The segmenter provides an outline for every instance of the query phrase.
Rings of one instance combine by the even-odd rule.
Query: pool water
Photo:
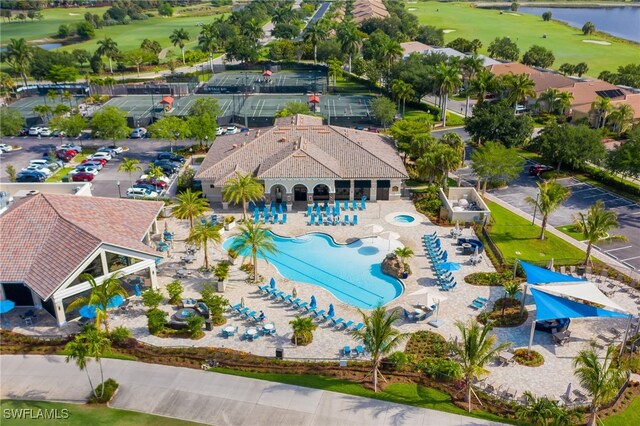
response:
[[[273,234],[273,240],[278,249],[278,253],[266,255],[268,262],[275,266],[281,275],[288,279],[319,286],[329,291],[337,298],[343,302],[353,306],[365,309],[375,308],[379,304],[386,304],[402,294],[403,286],[399,280],[384,274],[381,269],[381,263],[388,251],[378,249],[375,244],[378,238],[368,238],[364,240],[357,240],[349,244],[337,244],[328,234],[313,233],[297,237],[284,237]],[[234,237],[223,242],[223,248],[228,249],[233,245]],[[250,257],[250,250],[246,250],[239,255]],[[383,247],[387,247],[385,241]]]
[[[394,217],[394,221],[400,223],[411,223],[415,221],[415,219],[413,216],[409,215],[399,215]]]

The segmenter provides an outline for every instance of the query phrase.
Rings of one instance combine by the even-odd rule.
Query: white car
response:
[[[11,145],[5,144],[0,144],[0,152],[8,152],[13,150],[13,147]]]
[[[129,198],[135,198],[154,197],[158,197],[158,192],[152,191],[148,189],[142,188],[136,188],[132,187],[127,190],[126,196]]]
[[[62,162],[58,161],[56,161],[52,162],[47,159],[37,159],[35,160],[31,160],[29,164],[31,166],[33,165],[47,168],[53,171],[54,171],[58,169],[62,166]]]
[[[219,136],[224,135],[226,131],[224,127],[217,127],[216,131],[216,135]]]
[[[144,128],[140,127],[141,128],[137,128],[133,129],[130,135],[130,138],[134,139],[137,138],[143,138],[146,136],[147,132],[148,131]]]
[[[112,157],[109,153],[105,152],[97,152],[90,157],[88,158],[91,160],[105,160],[109,161],[113,158]]]
[[[171,181],[171,179],[165,176],[160,176],[162,177],[157,177],[157,179],[166,182],[168,185]],[[144,174],[140,176],[139,180],[148,180],[152,179],[152,176],[145,174]]]
[[[63,144],[61,145],[56,147],[56,149],[63,150],[73,150],[77,152],[78,153],[82,152],[82,148],[80,145],[70,144]]]
[[[44,136],[47,137],[52,135],[52,130],[47,127],[43,127],[40,132],[40,136]]]
[[[29,128],[28,133],[31,136],[35,136],[39,135],[42,129],[42,128],[38,126],[34,126]]]
[[[21,170],[21,171],[26,172],[38,172],[43,174],[48,177],[51,176],[53,172],[50,169],[43,166],[37,165],[29,165]]]
[[[115,153],[117,155],[122,153],[124,148],[113,145],[109,146],[100,147],[97,151],[98,152],[106,152],[112,155],[112,157]]]
[[[232,126],[228,126],[226,130],[226,134],[232,135],[237,133],[239,132],[238,128],[234,125],[230,125]]]
[[[83,172],[89,173],[94,175],[94,176],[98,174],[99,170],[95,167],[80,165],[70,172],[69,173],[70,177],[78,173]]]

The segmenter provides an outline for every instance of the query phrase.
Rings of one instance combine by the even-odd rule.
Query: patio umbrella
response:
[[[120,295],[115,295],[108,301],[107,308],[116,308],[121,305],[124,301],[124,298]]]
[[[330,317],[335,315],[334,306],[335,305],[331,304],[330,303],[329,308],[327,315],[328,316]]]
[[[398,233],[391,231],[386,231],[381,233],[380,232],[380,236],[388,240],[388,250],[390,250],[391,240],[397,240],[401,237]]]
[[[317,306],[317,302],[315,296],[312,295],[311,298],[309,308],[311,309],[315,309]]]
[[[8,312],[14,309],[15,307],[15,303],[10,300],[6,299],[0,301],[0,314],[3,314]]]
[[[272,277],[270,281],[270,288],[275,289],[276,287],[276,283],[275,278]]]
[[[377,234],[383,231],[385,229],[381,226],[376,224],[369,224],[364,227],[368,228],[371,228],[371,232]]]
[[[566,400],[570,400],[570,397],[572,389],[572,383],[570,382],[567,387],[565,394],[565,398]]]
[[[80,316],[90,319],[95,318],[97,315],[96,307],[93,305],[85,305],[80,308],[79,311]]]
[[[244,308],[245,306],[245,302],[244,297],[241,297],[241,301],[240,302],[241,308]]]
[[[429,288],[425,287],[418,290],[408,295],[409,296],[426,295],[425,304],[426,306],[430,307],[448,299],[444,296],[438,293],[433,293]]]
[[[445,262],[441,264],[440,267],[446,271],[456,271],[461,269],[461,265],[457,263],[453,262]]]
[[[552,270],[553,272],[554,268],[554,259],[552,258],[548,263],[546,267],[548,270]]]
[[[297,289],[294,287],[292,291],[292,296],[294,299],[297,298]]]
[[[164,230],[168,232],[168,223],[166,220],[164,223]]]
[[[134,291],[136,296],[140,297],[141,295],[141,291],[140,286],[139,284],[135,284],[134,287]]]
[[[444,251],[442,255],[442,260],[446,262],[448,258],[448,254],[447,251]]]

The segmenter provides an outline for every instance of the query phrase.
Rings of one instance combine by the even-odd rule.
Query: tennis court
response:
[[[270,71],[231,71],[215,74],[201,90],[205,93],[289,93],[323,92],[326,91],[327,76],[326,71],[320,70],[297,70],[293,71],[280,71],[271,73]]]
[[[68,101],[62,101],[59,96],[52,100],[45,96],[32,96],[28,97],[22,98],[11,104],[9,107],[18,110],[22,116],[26,120],[38,118],[38,114],[33,112],[33,108],[38,105],[47,105],[53,108],[61,103],[70,106]],[[76,108],[79,103],[83,103],[84,97],[74,97],[71,101],[71,107]]]

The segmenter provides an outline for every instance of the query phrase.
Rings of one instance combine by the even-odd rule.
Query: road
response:
[[[121,385],[110,407],[136,411],[208,424],[225,425],[277,426],[304,425],[450,425],[490,425],[495,423],[448,413],[326,391],[190,369],[110,359],[103,359],[105,377],[113,378]],[[0,399],[45,400],[79,402],[84,401],[90,392],[87,376],[72,363],[66,363],[61,356],[37,356],[3,355],[0,370],[2,384]],[[94,361],[88,367],[95,384],[99,379],[99,373]]]
[[[299,36],[294,39],[294,41],[301,41],[303,38],[307,28],[322,18],[329,8],[331,3],[329,2],[323,2],[320,6],[314,13],[311,19],[310,19],[302,30]]]

